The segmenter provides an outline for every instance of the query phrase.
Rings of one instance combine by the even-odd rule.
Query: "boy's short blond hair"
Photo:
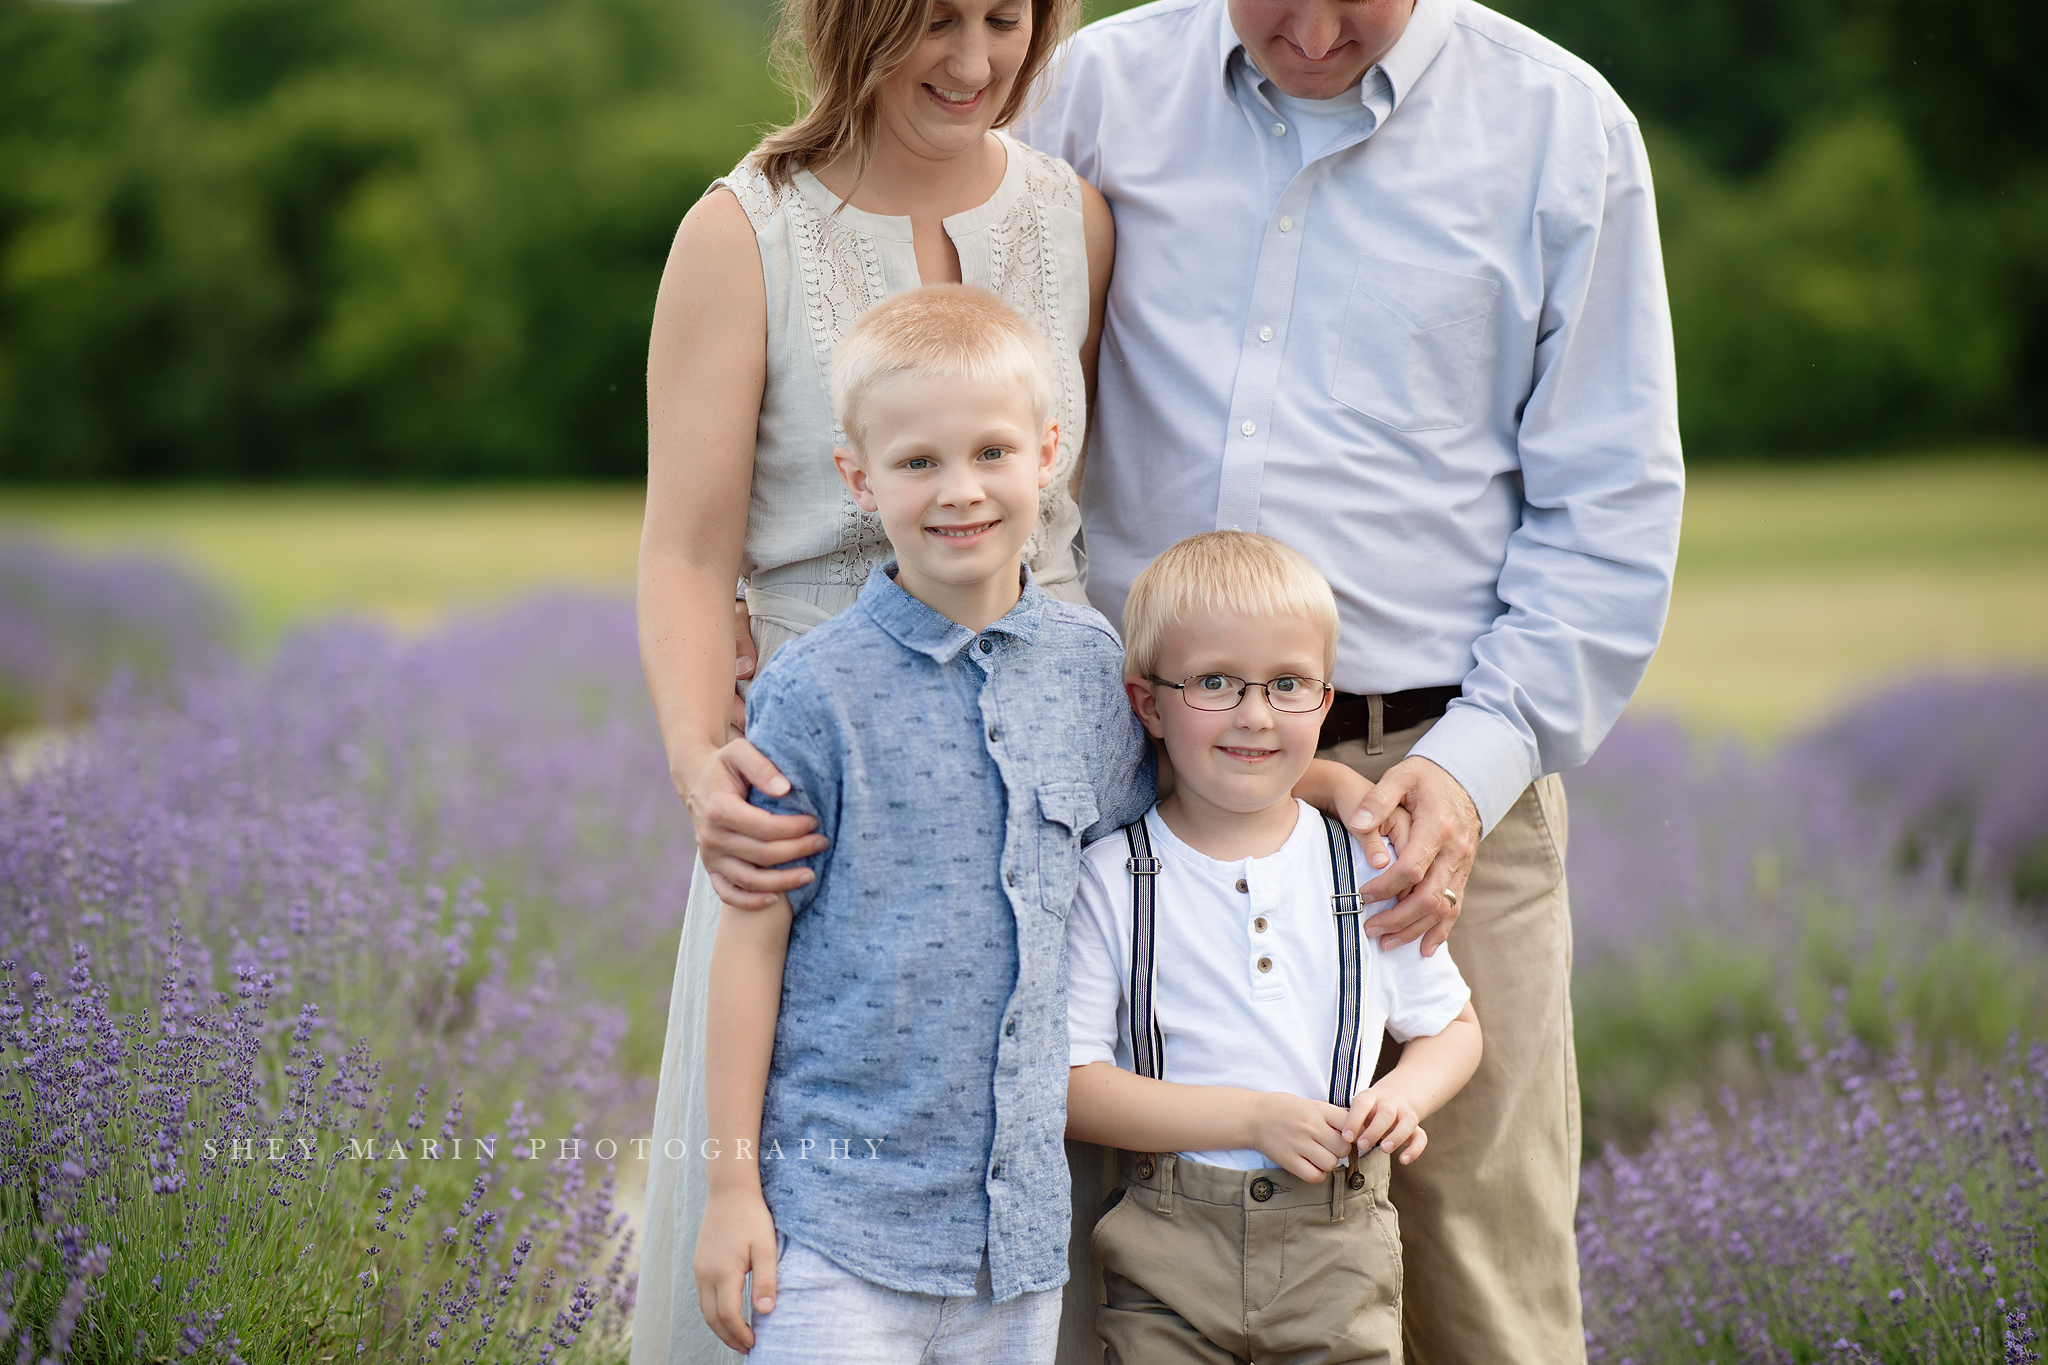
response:
[[[1340,622],[1334,595],[1325,578],[1303,554],[1268,536],[1238,531],[1213,531],[1183,539],[1159,555],[1136,578],[1127,597],[1123,615],[1127,679],[1153,676],[1171,630],[1188,619],[1229,612],[1256,619],[1291,617],[1310,621],[1325,639],[1324,677],[1333,669]]]
[[[911,289],[871,308],[859,318],[835,352],[830,372],[830,389],[835,418],[857,457],[868,433],[860,415],[866,399],[880,385],[901,374],[1023,387],[1031,399],[1035,420],[1041,427],[1050,413],[1052,398],[1042,338],[1031,324],[992,293],[973,286],[942,284]]]

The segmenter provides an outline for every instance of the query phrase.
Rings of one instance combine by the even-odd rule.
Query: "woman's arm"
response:
[[[746,1275],[753,1274],[753,1311],[767,1314],[775,1304],[776,1232],[760,1186],[758,1149],[766,1086],[772,1056],[792,914],[788,899],[778,896],[767,911],[735,913],[728,907],[722,912],[713,949],[706,1006],[706,1110],[708,1137],[703,1152],[709,1196],[692,1264],[706,1324],[732,1349],[746,1351],[754,1344],[742,1292]]]
[[[808,883],[809,870],[767,871],[823,848],[808,817],[768,815],[746,802],[750,784],[779,795],[788,785],[753,747],[731,737],[736,654],[733,591],[742,557],[759,408],[766,379],[766,287],[752,227],[735,197],[719,191],[700,201],[686,216],[674,240],[656,300],[648,367],[649,453],[648,493],[638,567],[639,632],[643,664],[675,785],[687,803],[715,890],[734,905],[757,910],[772,903],[772,893]]]
[[[1114,220],[1106,200],[1086,179],[1079,179],[1088,263],[1090,295],[1089,325],[1080,353],[1084,384],[1084,395],[1089,415],[1088,428],[1092,433],[1100,346],[1106,312],[1106,297],[1112,269],[1115,240]],[[1086,458],[1086,444],[1076,463],[1070,486],[1071,495],[1078,501]]]

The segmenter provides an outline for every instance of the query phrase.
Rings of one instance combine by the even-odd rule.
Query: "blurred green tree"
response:
[[[764,69],[765,0],[0,0],[0,478],[628,476],[644,467],[644,341],[656,279],[677,219],[787,106]],[[2048,37],[2048,7],[1982,0],[1497,0],[1604,72],[1650,130],[1678,339],[1683,429],[1693,458],[1798,455],[1977,436],[2048,439],[2048,87],[2034,67]]]
[[[297,477],[622,476],[644,468],[644,345],[655,285],[676,223],[709,181],[729,167],[784,106],[765,73],[760,16],[684,0],[142,0],[96,5],[0,0],[0,477]]]

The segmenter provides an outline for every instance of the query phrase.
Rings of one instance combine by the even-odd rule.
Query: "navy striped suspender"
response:
[[[1329,1103],[1348,1108],[1358,1078],[1364,965],[1360,927],[1361,909],[1348,834],[1339,822],[1324,815],[1332,868],[1332,916],[1337,930],[1340,997],[1330,1076]],[[1163,1038],[1156,1019],[1157,877],[1162,865],[1153,854],[1143,818],[1124,827],[1128,850],[1127,869],[1131,878],[1133,915],[1130,990],[1130,1040],[1134,1074],[1156,1079],[1163,1078]]]
[[[1129,853],[1127,868],[1131,875],[1133,904],[1133,934],[1131,960],[1130,1005],[1131,1048],[1134,1074],[1158,1080],[1163,1072],[1163,1041],[1155,1018],[1155,885],[1161,863],[1153,856],[1144,818],[1124,827]]]
[[[1340,982],[1340,998],[1330,1075],[1329,1104],[1348,1109],[1358,1076],[1363,974],[1360,922],[1361,912],[1349,835],[1339,821],[1324,815],[1333,875],[1332,914],[1337,929]]]

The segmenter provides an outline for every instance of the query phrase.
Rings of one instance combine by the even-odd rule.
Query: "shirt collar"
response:
[[[896,562],[892,560],[873,569],[860,594],[859,605],[879,627],[906,648],[944,664],[950,662],[977,637],[970,631],[913,597],[895,581]],[[1028,565],[1023,565],[1021,599],[1001,618],[987,627],[986,632],[1004,633],[1026,643],[1033,642],[1047,596],[1036,584]]]
[[[1414,11],[1400,39],[1376,65],[1388,81],[1393,108],[1397,108],[1446,45],[1455,20],[1456,0],[1417,0]],[[1218,2],[1220,57],[1219,66],[1228,87],[1230,62],[1245,49],[1231,21],[1226,0]],[[1365,99],[1370,82],[1362,79],[1359,87],[1361,102]],[[1244,55],[1248,67],[1256,71],[1248,53]]]

